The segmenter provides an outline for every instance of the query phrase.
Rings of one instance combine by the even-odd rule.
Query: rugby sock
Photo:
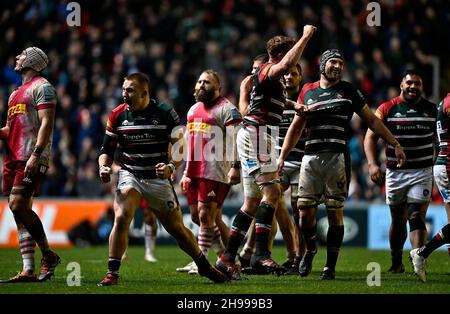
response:
[[[254,252],[254,248],[247,243],[246,242],[243,248],[240,253],[241,258],[248,260],[250,259]]]
[[[399,267],[402,263],[402,258],[403,250],[391,250],[391,255],[392,265],[394,268]]]
[[[126,248],[121,258],[121,260],[125,260],[128,259],[127,249]]]
[[[296,256],[296,254],[295,250],[293,251],[288,251],[286,255],[287,259],[292,262],[293,262]]]
[[[249,228],[254,217],[248,213],[241,210],[239,210],[234,220],[230,233],[230,238],[228,244],[227,250],[222,256],[229,262],[234,262],[237,252]]]
[[[205,255],[201,252],[200,253],[197,257],[196,257],[193,259],[196,264],[198,268],[199,269],[206,269],[210,267],[210,264]]]
[[[26,272],[28,274],[33,274],[35,270],[35,261],[34,257],[35,251],[35,242],[29,232],[25,228],[21,223],[18,227],[18,236],[21,254],[23,262],[23,272]]]
[[[156,240],[156,235],[151,225],[144,223],[144,234],[146,253],[147,255],[151,255],[153,256]]]
[[[212,247],[214,251],[218,256],[222,255],[225,249],[224,245],[222,241],[221,235],[219,227],[215,224],[214,225],[214,234],[212,242]]]
[[[119,274],[119,270],[121,263],[121,259],[119,258],[113,257],[109,257],[108,264],[108,273],[115,274],[113,275],[117,275]]]
[[[300,263],[302,259],[302,256],[295,256],[293,261],[293,265],[294,265],[298,268]]]
[[[442,228],[441,231],[443,237],[445,242],[446,243],[450,244],[450,224],[448,224]]]
[[[315,223],[314,226],[307,228],[309,227],[302,227],[301,232],[302,230],[303,238],[305,239],[306,245],[307,250],[312,252],[316,252],[317,250],[316,237],[317,227],[317,223]]]
[[[420,250],[419,249],[418,255],[423,257],[426,258],[435,250],[441,246],[446,243],[450,243],[450,224],[448,224],[442,228],[430,241],[426,243],[424,247]]]
[[[275,210],[272,205],[264,202],[261,202],[258,208],[257,213],[255,219],[256,240],[256,244],[255,255],[259,256],[268,255],[268,247],[269,235],[272,227],[272,223]]]
[[[50,250],[45,232],[41,221],[37,215],[34,211],[30,209],[25,212],[20,212],[14,213],[16,220],[21,222],[35,241],[39,247],[42,253],[44,254]]]
[[[199,229],[198,238],[198,245],[200,249],[207,258],[209,251],[210,247],[211,249],[212,242],[214,235],[214,230],[215,229],[211,228],[200,227]]]
[[[328,227],[327,238],[327,260],[325,266],[330,268],[334,270],[336,265],[340,249],[342,245],[344,233],[344,225],[331,225]]]

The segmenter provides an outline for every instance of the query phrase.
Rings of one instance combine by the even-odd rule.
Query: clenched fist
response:
[[[303,36],[308,37],[312,37],[312,36],[315,32],[317,28],[315,26],[309,25],[305,25],[303,31]]]
[[[109,182],[111,178],[111,174],[112,170],[111,167],[110,167],[103,165],[101,165],[99,171],[99,175],[102,181],[102,182],[107,183]]]

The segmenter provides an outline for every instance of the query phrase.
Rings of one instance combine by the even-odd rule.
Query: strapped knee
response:
[[[277,179],[273,179],[269,181],[261,182],[257,182],[257,184],[260,190],[263,190],[264,187],[269,185],[276,184],[280,184],[280,180],[278,177]]]
[[[16,195],[20,195],[26,198],[29,198],[33,196],[34,194],[34,190],[32,186],[27,186],[21,187],[13,186],[10,194]]]
[[[298,198],[297,205],[299,209],[310,208],[317,207],[318,205],[318,204],[317,200],[310,198]]]
[[[409,219],[410,232],[417,230],[426,230],[426,226],[424,222],[420,216],[414,216],[414,217]]]
[[[416,216],[415,215],[416,213],[420,215],[422,204],[416,203],[408,203],[407,205],[408,217]]]
[[[333,199],[329,198],[325,200],[325,204],[328,209],[333,209],[342,208],[344,205],[344,200],[337,199]]]
[[[408,220],[410,228],[410,232],[414,231],[415,230],[426,230],[426,226],[423,219],[422,220],[421,210],[422,204],[415,203],[411,203],[407,205],[409,219]]]
[[[299,196],[298,193],[298,185],[291,185],[291,203],[297,202]]]

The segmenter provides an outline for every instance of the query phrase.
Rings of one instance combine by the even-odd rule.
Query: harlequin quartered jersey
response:
[[[226,97],[219,97],[214,104],[208,107],[202,102],[198,102],[192,106],[188,112],[187,119],[187,139],[189,146],[188,159],[186,165],[186,175],[191,178],[201,178],[226,183],[228,182],[227,174],[231,167],[231,163],[233,159],[232,151],[235,147],[232,136],[233,128],[242,121],[242,117],[236,107]],[[207,156],[210,152],[212,156]]]
[[[48,108],[55,108],[57,101],[56,90],[44,77],[37,75],[28,82],[22,85],[12,93],[9,99],[8,105],[7,124],[10,128],[7,143],[5,162],[14,161],[24,161],[28,160],[34,149],[40,127],[40,123],[38,115],[38,111]],[[48,165],[51,148],[51,139],[49,143],[45,148],[40,158],[41,163]]]

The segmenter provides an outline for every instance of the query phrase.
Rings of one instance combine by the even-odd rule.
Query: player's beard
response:
[[[134,110],[133,103],[132,99],[127,97],[122,98],[124,99],[124,101],[128,106],[130,111],[133,111]]]
[[[204,104],[208,104],[212,101],[214,96],[214,92],[213,90],[199,89],[195,91],[194,95],[196,100],[199,101],[203,102]]]
[[[325,77],[330,83],[334,83],[340,80],[341,78],[342,73],[340,70],[332,69],[334,68],[329,68],[325,71],[324,75]]]
[[[402,94],[404,99],[408,102],[411,103],[415,103],[420,99],[421,95],[421,94],[420,90],[414,89],[415,95],[409,95],[409,88],[406,88],[402,90]]]

